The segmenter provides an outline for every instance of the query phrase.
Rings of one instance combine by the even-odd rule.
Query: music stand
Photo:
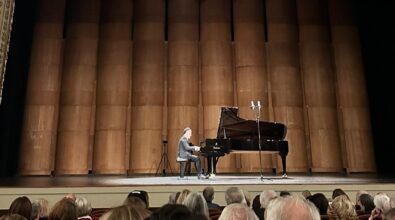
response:
[[[169,166],[171,175],[173,175],[173,170],[172,172],[171,164],[170,164],[167,152],[168,150],[167,145],[168,141],[166,140],[163,141],[162,150],[162,154],[161,159],[159,163],[157,168],[155,176],[156,175],[157,175],[160,168],[163,166],[162,173],[165,177],[166,175],[166,170]]]

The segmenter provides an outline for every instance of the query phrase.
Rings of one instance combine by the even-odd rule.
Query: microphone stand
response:
[[[257,105],[256,106],[252,100],[251,103],[251,107],[254,111],[256,118],[257,125],[258,137],[259,156],[260,168],[260,178],[263,182],[264,177],[263,176],[262,159],[261,140],[260,129],[260,125],[259,121],[260,117],[260,110],[261,108],[260,101],[257,101]]]

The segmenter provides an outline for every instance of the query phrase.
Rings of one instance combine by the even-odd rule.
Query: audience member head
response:
[[[135,190],[129,193],[125,202],[126,203],[133,205],[135,201],[137,204],[135,205],[140,205],[138,201],[137,201],[132,198],[138,198],[145,203],[145,208],[148,208],[149,206],[149,197],[147,192],[143,190]]]
[[[192,216],[191,212],[190,211],[186,206],[179,204],[166,204],[156,211],[152,213],[149,219],[152,220],[181,220],[186,219]]]
[[[305,190],[302,192],[302,196],[305,198],[306,198],[312,195],[310,191],[309,190]]]
[[[176,204],[182,204],[185,199],[191,191],[187,189],[184,189],[184,190],[180,192],[180,194],[177,199],[176,202]]]
[[[169,196],[168,204],[175,204],[176,202],[176,197],[177,193],[175,191],[173,194],[172,192]]]
[[[391,208],[395,208],[395,198],[393,195],[390,199],[390,206]]]
[[[194,192],[193,192],[189,194],[188,195],[183,202],[183,206],[184,205],[191,211],[192,215],[202,215],[207,217],[208,218],[209,217],[209,213],[207,203],[205,200],[205,199],[202,194]]]
[[[375,207],[381,209],[383,213],[387,212],[390,208],[390,198],[384,193],[379,193],[374,196],[374,203]]]
[[[32,206],[31,202],[26,196],[22,196],[15,199],[11,204],[9,209],[9,213],[12,214],[18,214],[28,219],[32,218],[31,217],[32,210]]]
[[[246,204],[249,208],[251,205],[251,196],[248,190],[243,189],[242,191],[244,195],[246,203]]]
[[[143,200],[138,197],[134,196],[128,196],[125,200],[123,204],[126,205],[131,206],[145,208],[149,208],[146,205],[146,204]]]
[[[260,203],[262,208],[266,208],[271,200],[277,197],[277,193],[275,191],[271,190],[264,190],[260,195]]]
[[[383,220],[395,220],[395,208],[392,208],[389,210],[385,213],[384,212],[384,216]]]
[[[261,207],[260,199],[260,195],[256,195],[253,200],[252,207],[254,210],[260,209]]]
[[[38,220],[40,217],[40,212],[41,208],[40,204],[37,200],[33,200],[32,202],[31,200],[32,206],[31,219],[34,220]]]
[[[371,195],[367,194],[364,194],[360,195],[358,204],[363,212],[367,213],[371,213],[371,212],[375,207],[374,203],[374,199]]]
[[[77,196],[73,193],[69,193],[65,195],[65,198],[67,198],[75,201],[76,197]]]
[[[333,200],[329,209],[328,214],[330,218],[339,219],[348,219],[346,220],[358,219],[354,205],[352,203],[346,195],[339,195]]]
[[[80,217],[91,215],[90,214],[92,210],[92,207],[90,202],[84,197],[77,197],[75,201],[77,210],[77,216]]]
[[[333,191],[332,196],[332,200],[334,200],[337,196],[344,195],[348,198],[348,196],[342,189],[338,188],[334,190]]]
[[[361,195],[366,194],[370,194],[368,192],[363,190],[359,190],[356,194],[356,198],[355,203],[357,205],[361,205],[358,203]]]
[[[110,211],[100,218],[100,219],[105,220],[143,220],[149,217],[151,213],[145,208],[133,206],[126,205],[122,205],[114,208],[110,210]]]
[[[312,203],[301,197],[294,195],[283,197],[278,197],[272,200],[268,205],[265,211],[265,219],[270,220],[300,220],[320,220],[320,216],[318,211],[316,207]]]
[[[67,198],[63,198],[63,199],[57,202],[52,208],[50,213],[49,214],[48,219],[51,220],[77,220],[78,218],[77,212],[77,208],[75,203],[74,200]]]
[[[253,211],[253,210],[249,208],[246,204],[238,203],[233,203],[228,205],[227,205],[222,212],[218,220],[257,220],[259,219]]]
[[[290,196],[291,195],[290,192],[286,191],[281,191],[280,194],[281,197],[286,196]]]
[[[327,198],[326,198],[324,194],[320,193],[317,193],[312,196],[308,197],[309,202],[310,201],[318,208],[320,215],[326,215],[329,206],[329,202]]]
[[[203,190],[203,195],[207,203],[208,202],[212,202],[214,198],[214,188],[210,186],[206,187]]]
[[[40,214],[39,212],[40,218],[48,217],[48,211],[49,211],[48,207],[49,205],[48,200],[47,200],[43,198],[39,198],[36,200],[40,205]]]
[[[2,216],[1,215],[0,220],[30,220],[21,215],[17,214],[6,214]]]
[[[234,203],[242,203],[246,204],[245,196],[243,192],[240,188],[236,187],[231,187],[227,189],[225,193],[225,200],[227,204],[228,205]]]

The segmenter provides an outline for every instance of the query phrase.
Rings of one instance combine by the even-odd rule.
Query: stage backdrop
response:
[[[351,0],[232,0],[83,0],[42,0],[38,1],[32,48],[21,144],[19,171],[21,175],[78,174],[140,174],[153,173],[164,168],[161,159],[168,159],[174,173],[178,173],[178,165],[175,161],[178,140],[186,126],[191,127],[193,131],[191,142],[197,145],[206,138],[216,138],[220,107],[225,106],[238,106],[240,115],[243,119],[255,119],[249,107],[250,100],[260,100],[263,105],[261,120],[284,123],[288,127],[289,154],[287,158],[289,172],[375,172],[372,137],[366,89],[358,33],[351,8]],[[258,172],[260,168],[258,153],[250,155],[227,155],[219,160],[217,171],[235,173]],[[283,170],[276,154],[263,156],[263,171]]]

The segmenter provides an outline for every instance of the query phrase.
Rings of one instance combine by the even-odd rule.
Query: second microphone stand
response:
[[[260,168],[260,179],[262,180],[264,179],[263,175],[262,160],[261,138],[260,131],[260,125],[259,121],[260,117],[260,112],[261,108],[260,101],[259,102],[258,100],[256,105],[253,101],[251,103],[251,107],[255,114],[256,118],[257,125],[258,137],[259,154]]]

